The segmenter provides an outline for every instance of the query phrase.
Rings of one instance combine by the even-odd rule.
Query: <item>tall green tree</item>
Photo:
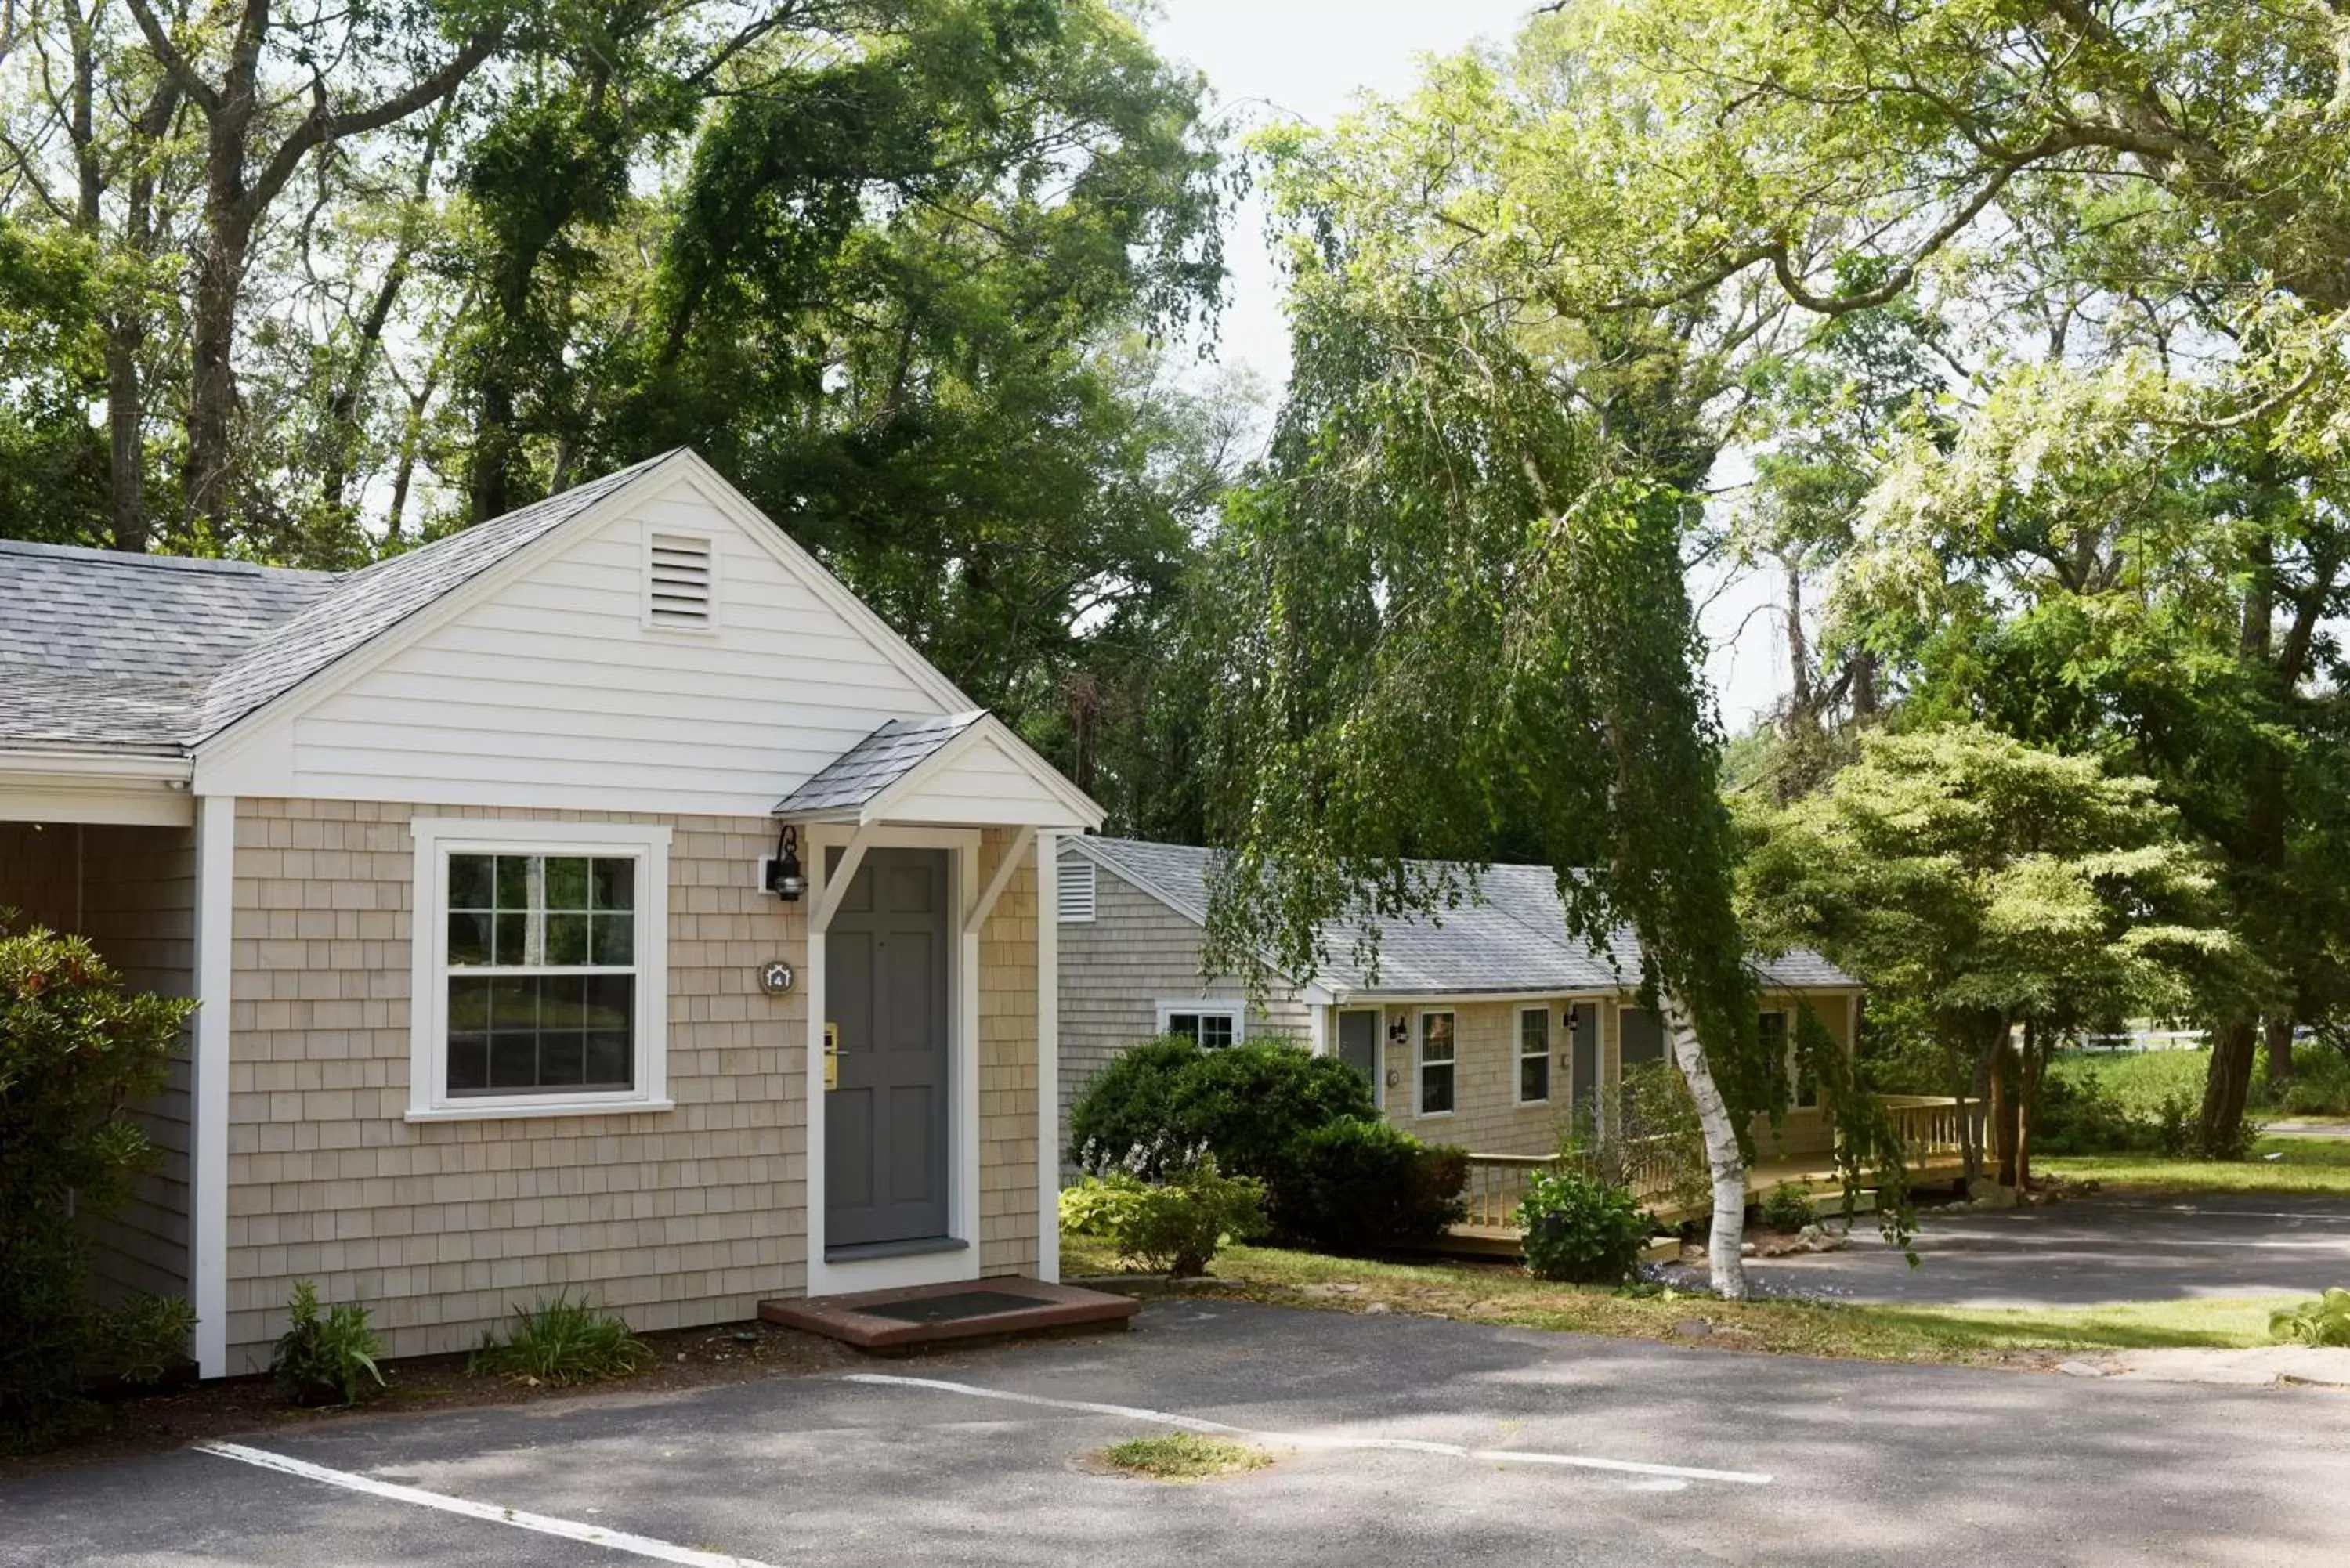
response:
[[[1697,639],[1680,553],[1697,509],[1669,475],[1681,431],[1638,381],[1598,389],[1599,418],[1577,405],[1573,365],[1491,303],[1485,283],[1409,265],[1440,241],[1423,212],[1388,207],[1324,174],[1305,146],[1276,147],[1295,245],[1295,376],[1263,478],[1227,510],[1217,583],[1230,611],[1208,823],[1236,851],[1214,894],[1210,933],[1222,961],[1244,968],[1259,951],[1293,975],[1325,962],[1327,923],[1341,917],[1366,927],[1474,894],[1430,857],[1482,863],[1503,827],[1529,837],[1558,873],[1569,929],[1602,943],[1634,934],[1646,992],[1663,1010],[1705,1127],[1715,1201],[1711,1263],[1717,1290],[1743,1294],[1742,1114],[1784,1102],[1784,1064],[1764,1062],[1731,895],[1729,825],[1716,793],[1719,742],[1695,674]]]
[[[1742,890],[1750,927],[1767,946],[1811,945],[1869,984],[1872,996],[1929,1020],[1957,1094],[1975,1102],[1965,1147],[1970,1176],[1989,1170],[2009,1186],[2028,1179],[2030,1111],[2049,1053],[2058,1042],[2142,1016],[2185,1016],[2245,981],[2252,967],[2219,916],[2211,873],[2148,778],[2108,774],[2095,759],[2036,750],[1980,725],[1954,725],[1861,738],[1859,758],[1825,791],[1783,808],[1747,808]]]

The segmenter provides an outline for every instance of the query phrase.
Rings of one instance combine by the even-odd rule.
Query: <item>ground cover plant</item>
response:
[[[314,1282],[300,1280],[295,1283],[288,1303],[288,1327],[275,1345],[270,1373],[287,1401],[300,1406],[354,1405],[381,1390],[386,1383],[380,1365],[380,1339],[369,1324],[368,1309],[359,1303],[340,1303],[322,1308]]]
[[[1110,1468],[1159,1480],[1192,1481],[1261,1469],[1271,1464],[1273,1459],[1261,1449],[1227,1438],[1185,1432],[1120,1441],[1097,1451],[1097,1459]]]
[[[470,1372],[559,1386],[626,1376],[642,1366],[650,1353],[620,1317],[595,1306],[585,1295],[574,1300],[567,1291],[515,1309],[502,1334],[485,1329],[481,1345],[467,1360]]]
[[[2272,1336],[2279,1341],[2317,1347],[2350,1347],[2350,1290],[2333,1288],[2317,1297],[2272,1314],[2269,1326]]]

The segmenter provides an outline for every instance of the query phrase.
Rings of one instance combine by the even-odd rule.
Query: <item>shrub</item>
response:
[[[1115,1213],[1111,1239],[1123,1254],[1150,1270],[1185,1277],[1202,1274],[1227,1235],[1244,1240],[1259,1232],[1263,1225],[1263,1184],[1253,1179],[1223,1175],[1213,1154],[1201,1150],[1178,1165],[1169,1165],[1159,1184],[1134,1183]]]
[[[1617,1283],[1631,1276],[1654,1227],[1628,1191],[1571,1168],[1539,1173],[1532,1179],[1517,1213],[1527,1269],[1541,1278],[1572,1282]]]
[[[2272,1337],[2280,1342],[2318,1346],[2350,1346],[2350,1290],[2336,1288],[2327,1290],[2323,1296],[2272,1314],[2269,1325]]]
[[[1122,1168],[1149,1180],[1203,1145],[1225,1171],[1277,1184],[1290,1174],[1290,1151],[1301,1135],[1344,1117],[1376,1120],[1378,1114],[1368,1085],[1342,1061],[1281,1042],[1252,1042],[1212,1051],[1184,1037],[1169,1036],[1135,1045],[1098,1075],[1071,1107],[1072,1160],[1091,1172]]]
[[[1711,1168],[1694,1100],[1679,1068],[1668,1060],[1637,1064],[1624,1070],[1619,1082],[1579,1099],[1566,1123],[1558,1149],[1561,1163],[1604,1185],[1624,1185],[1635,1154],[1654,1201],[1689,1213],[1711,1212],[1712,1199]]]
[[[1087,1175],[1061,1191],[1058,1200],[1059,1228],[1066,1233],[1107,1239],[1114,1236],[1121,1216],[1132,1208],[1133,1195],[1145,1185],[1120,1170],[1100,1177]]]
[[[160,1382],[168,1371],[186,1361],[185,1350],[197,1321],[192,1306],[184,1297],[132,1293],[118,1308],[96,1314],[93,1350],[95,1359],[126,1384],[143,1385]]]
[[[650,1360],[650,1349],[636,1337],[620,1317],[596,1307],[584,1296],[574,1302],[567,1291],[526,1307],[516,1306],[504,1338],[488,1329],[468,1360],[468,1372],[563,1386],[627,1375]]]
[[[1305,1133],[1294,1150],[1294,1175],[1286,1186],[1274,1191],[1273,1222],[1279,1232],[1322,1251],[1367,1253],[1438,1235],[1465,1214],[1462,1192],[1467,1178],[1467,1153],[1458,1147],[1430,1146],[1383,1121],[1347,1117]]]
[[[99,1313],[88,1299],[88,1220],[115,1211],[129,1196],[133,1175],[153,1163],[154,1148],[122,1107],[158,1093],[166,1084],[171,1050],[193,1003],[123,992],[116,975],[83,940],[18,923],[10,912],[0,909],[0,1449],[40,1447],[61,1438],[81,1407],[81,1390],[93,1361],[104,1358],[116,1337],[116,1315]]]
[[[2325,1043],[2304,1043],[2296,1053],[2294,1075],[2271,1093],[2274,1107],[2291,1115],[2334,1116],[2350,1115],[2350,1054]]]
[[[1794,1232],[1812,1222],[1814,1217],[1812,1202],[1804,1190],[1790,1183],[1782,1183],[1770,1189],[1759,1206],[1761,1220],[1772,1230],[1782,1232]]]
[[[381,1342],[369,1324],[367,1308],[355,1303],[334,1304],[322,1312],[314,1282],[296,1281],[288,1303],[289,1327],[276,1344],[270,1370],[281,1392],[291,1403],[305,1406],[333,1404],[352,1405],[382,1386],[384,1381],[378,1363]]]
[[[2033,1105],[2031,1136],[2033,1155],[2074,1155],[2107,1152],[2152,1152],[2157,1147],[2161,1132],[2153,1116],[2136,1115],[2095,1073],[2052,1071],[2043,1077]]]

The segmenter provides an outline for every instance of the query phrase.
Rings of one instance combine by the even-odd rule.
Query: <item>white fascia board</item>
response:
[[[71,779],[102,780],[110,784],[143,781],[185,784],[193,778],[193,760],[183,754],[155,754],[57,750],[0,750],[0,781],[15,776],[37,777],[51,784]]]
[[[642,500],[651,489],[667,488],[678,475],[686,452],[678,452],[497,563],[480,571],[429,604],[398,620],[201,742],[193,749],[200,779],[215,764],[226,765],[256,736],[268,734],[379,667],[390,657],[421,640],[568,548],[580,535],[600,529]]]

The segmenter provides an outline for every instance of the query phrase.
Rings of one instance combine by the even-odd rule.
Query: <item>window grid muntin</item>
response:
[[[444,850],[443,919],[448,945],[442,951],[439,1096],[447,1103],[631,1096],[640,1085],[639,922],[644,853],[626,846],[598,846],[592,850],[533,846],[524,848],[448,847]],[[486,943],[491,962],[465,961],[460,955],[461,937],[469,954]],[[547,1028],[550,995],[559,1010],[566,1027]],[[518,943],[520,962],[500,963],[509,941]]]

